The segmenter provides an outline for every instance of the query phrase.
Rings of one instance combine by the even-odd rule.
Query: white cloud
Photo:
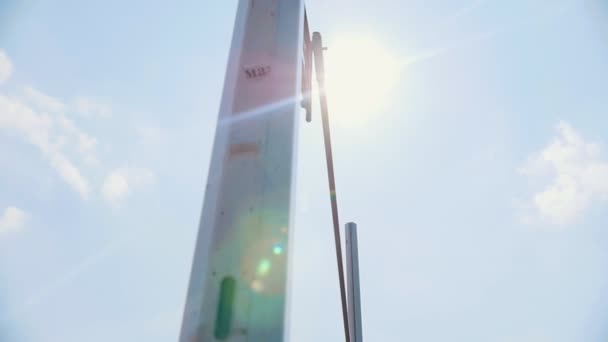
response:
[[[7,81],[10,77],[12,73],[13,68],[12,63],[10,59],[6,53],[1,48],[0,51],[0,85],[1,85]]]
[[[53,150],[49,156],[51,164],[53,167],[68,184],[84,198],[88,197],[89,191],[89,184],[88,180],[84,177],[80,171],[69,159],[59,152]]]
[[[109,203],[115,206],[119,206],[124,200],[128,196],[135,190],[149,186],[155,182],[155,176],[150,170],[142,168],[123,167],[111,171],[106,177],[101,189],[102,194]]]
[[[5,208],[0,218],[0,234],[10,232],[18,231],[22,229],[25,224],[27,217],[25,212],[13,206],[8,206],[10,207]]]
[[[70,136],[75,147],[76,146],[79,153],[88,164],[97,165],[98,161],[95,155],[95,148],[97,145],[97,140],[93,137],[78,128],[73,121],[69,119],[61,113],[56,119],[58,124],[68,136],[62,141],[65,142]]]
[[[61,101],[53,97],[43,93],[37,90],[30,86],[22,87],[22,91],[28,103],[32,105],[37,109],[46,112],[57,113],[64,112],[67,106]]]
[[[579,219],[590,206],[594,203],[608,199],[608,161],[602,159],[600,144],[586,141],[571,125],[565,122],[560,122],[557,127],[557,135],[552,142],[539,153],[531,158],[520,170],[522,174],[532,177],[550,177],[550,182],[543,190],[533,195],[532,204],[537,216],[554,224],[563,225],[572,223]]]
[[[123,197],[126,196],[129,191],[129,187],[127,179],[121,172],[115,170],[110,173],[106,178],[102,186],[102,194],[106,200],[112,203],[116,203],[122,200]]]
[[[50,114],[44,111],[37,111],[21,100],[0,94],[0,128],[18,135],[28,142],[37,147],[42,154],[63,180],[85,199],[89,192],[88,181],[72,160],[68,157],[66,143],[72,140],[77,141],[81,157],[85,160],[95,158],[93,150],[95,140],[80,130],[70,121],[61,114]],[[51,97],[51,101],[41,101],[46,104],[51,104],[50,108],[57,109]],[[33,92],[29,93],[47,96],[30,88]],[[38,97],[38,100],[45,99],[45,97]]]
[[[111,113],[111,108],[90,98],[80,97],[68,105],[62,100],[49,95],[30,86],[21,86],[17,94],[8,94],[0,92],[0,132],[20,139],[34,146],[62,180],[83,198],[88,198],[92,188],[97,188],[97,184],[92,186],[84,171],[92,171],[91,166],[98,169],[102,166],[97,157],[98,140],[79,127],[67,114],[81,114],[86,117],[108,117]],[[101,190],[103,197],[116,205],[135,190],[154,182],[154,175],[150,170],[126,167],[111,171],[103,183]],[[11,61],[4,52],[0,49],[0,84],[8,79],[12,69]]]
[[[101,103],[97,101],[90,98],[84,97],[78,97],[74,102],[73,107],[74,111],[86,117],[91,117],[106,118],[111,117],[112,109],[109,105]]]

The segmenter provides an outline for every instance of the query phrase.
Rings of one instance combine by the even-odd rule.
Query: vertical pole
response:
[[[348,318],[346,298],[346,294],[342,254],[339,219],[337,201],[332,149],[327,99],[325,91],[325,80],[323,50],[322,38],[320,32],[314,32],[312,39],[313,51],[316,74],[319,87],[319,94],[320,100],[326,157],[330,195],[330,199],[333,223],[337,262],[341,299],[345,337],[346,342],[351,342],[350,333],[348,325]]]
[[[282,342],[288,340],[288,304],[291,297],[289,285],[291,247],[290,238],[293,213],[293,178],[295,167],[295,148],[300,111],[296,103],[301,90],[300,69],[302,65],[303,0],[240,0],[238,5],[212,154],[205,194],[182,322],[179,342]]]
[[[347,255],[346,259],[347,269],[348,305],[349,322],[351,341],[354,342],[362,342],[361,302],[360,297],[359,268],[357,230],[357,225],[351,222],[346,224],[346,251]]]

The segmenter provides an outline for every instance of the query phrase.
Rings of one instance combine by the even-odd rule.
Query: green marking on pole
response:
[[[234,299],[235,299],[236,282],[233,277],[225,277],[221,282],[215,327],[214,334],[216,339],[220,340],[224,340],[229,337],[232,323]]]

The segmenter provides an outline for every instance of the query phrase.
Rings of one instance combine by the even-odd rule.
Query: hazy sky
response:
[[[328,48],[328,95],[331,106],[339,204],[343,220],[359,223],[364,338],[368,341],[597,342],[608,340],[608,5],[604,0],[505,1],[445,0],[307,1],[312,29],[323,32]],[[0,8],[0,340],[20,342],[177,341],[237,1],[2,0]],[[293,293],[291,342],[339,341],[343,338],[320,123],[317,110],[311,124],[300,124]]]

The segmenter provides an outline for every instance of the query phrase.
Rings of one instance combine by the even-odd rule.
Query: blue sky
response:
[[[335,113],[332,120],[341,218],[359,223],[364,338],[371,341],[443,341],[554,342],[605,341],[608,337],[608,210],[608,96],[608,4],[602,0],[516,1],[327,1],[307,1],[312,28],[323,32],[328,48],[328,77],[338,84],[349,84],[359,96],[329,96],[331,108],[366,108],[356,113]],[[22,342],[177,341],[237,1],[86,1],[12,0],[0,2],[0,331],[2,340]],[[338,341],[342,334],[320,122],[317,114],[312,124],[300,124],[292,320],[292,341]],[[391,79],[384,102],[364,106],[366,93],[374,93],[369,79]],[[358,44],[375,49],[359,54],[342,47]],[[397,61],[394,70],[377,61]],[[343,63],[355,70],[345,73]]]

